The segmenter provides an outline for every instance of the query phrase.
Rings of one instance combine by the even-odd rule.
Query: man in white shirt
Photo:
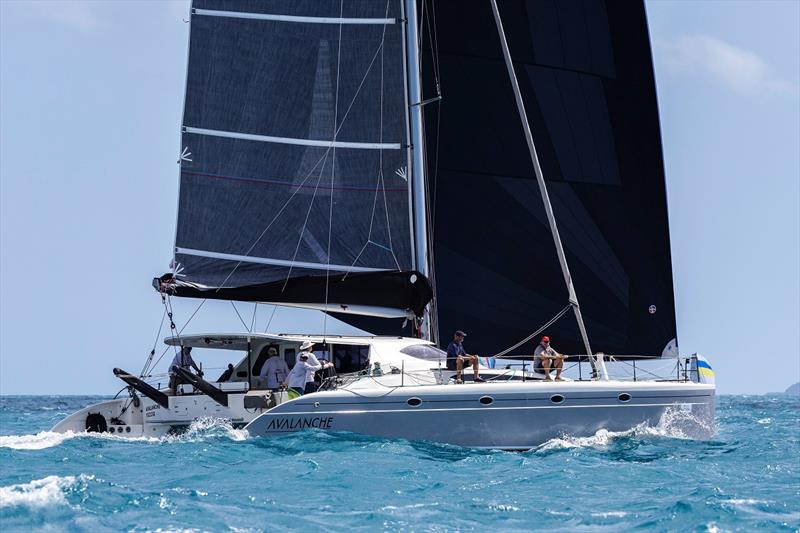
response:
[[[314,345],[312,341],[304,341],[300,347],[300,351],[297,355],[296,359],[296,363],[301,360],[301,356],[305,355],[307,359],[307,362],[313,365],[320,365],[320,362],[312,350]],[[317,391],[317,385],[314,379],[315,372],[321,368],[322,367],[312,370],[307,371],[307,378],[304,387],[304,393],[308,394]]]
[[[268,350],[268,359],[263,365],[259,376],[266,378],[267,388],[271,390],[277,390],[284,381],[289,373],[289,369],[287,363],[282,358],[278,357],[278,350],[270,346]]]
[[[187,371],[189,371],[192,366],[196,371],[199,376],[203,376],[203,373],[191,356],[192,347],[182,346],[179,352],[174,357],[169,367],[169,377],[170,375],[169,388],[171,389],[173,394],[175,394],[177,390],[177,386],[181,383],[180,377],[171,369],[174,367],[180,367]]]
[[[536,348],[534,352],[535,361],[534,366],[534,371],[545,375],[545,381],[552,381],[550,374],[550,370],[553,365],[556,369],[556,381],[563,381],[561,374],[566,356],[557,352],[550,344],[550,340],[548,336],[543,336],[539,344]]]
[[[332,366],[332,363],[326,363],[323,365],[318,362],[315,363],[310,360],[314,355],[302,350],[297,357],[297,361],[287,377],[285,385],[298,395],[304,395],[307,382],[307,376],[310,372],[313,377],[313,373],[324,367]]]

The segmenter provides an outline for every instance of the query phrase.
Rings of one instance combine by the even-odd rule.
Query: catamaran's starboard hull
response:
[[[351,432],[382,437],[432,441],[479,448],[512,449],[530,449],[554,438],[565,436],[591,436],[599,430],[624,431],[640,425],[658,426],[668,409],[676,413],[674,417],[681,425],[674,430],[690,438],[710,438],[714,431],[715,394],[713,386],[690,383],[664,382],[594,382],[554,383],[528,382],[473,384],[458,386],[422,386],[363,391],[338,390],[305,396],[278,406],[255,419],[245,427],[252,436],[275,436],[308,429]]]

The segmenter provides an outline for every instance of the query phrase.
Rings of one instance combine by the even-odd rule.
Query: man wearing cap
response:
[[[313,376],[316,371],[321,369],[322,366],[312,352],[305,351],[297,354],[297,361],[288,376],[286,376],[286,382],[283,384],[296,393],[299,397],[308,392],[308,384],[306,381],[309,374]],[[314,356],[314,363],[310,360]]]
[[[545,375],[545,381],[552,381],[550,374],[551,367],[554,366],[556,370],[556,381],[562,381],[561,374],[566,356],[557,352],[550,344],[550,340],[548,336],[543,336],[539,344],[536,348],[534,352],[535,361],[534,366],[534,371]]]
[[[278,357],[278,350],[271,346],[268,350],[268,358],[261,368],[260,376],[266,378],[266,387],[271,390],[275,390],[279,388],[281,383],[283,383],[289,373],[289,369],[284,359]]]
[[[182,381],[178,375],[173,371],[173,367],[179,367],[187,371],[189,371],[192,366],[199,376],[203,376],[203,373],[191,356],[192,347],[188,346],[182,346],[179,353],[174,356],[169,368],[169,374],[170,378],[169,383],[169,387],[174,395],[177,391],[177,387]]]
[[[455,383],[462,383],[462,370],[465,362],[472,365],[474,376],[474,382],[485,382],[479,375],[478,355],[467,355],[463,347],[463,341],[467,334],[459,330],[455,332],[453,341],[450,342],[447,349],[447,361],[448,369],[452,369],[454,362],[456,371],[455,378]]]
[[[296,364],[301,360],[301,356],[305,355],[307,362],[313,365],[320,365],[320,368],[315,368],[317,369],[307,371],[306,381],[304,387],[304,391],[306,394],[311,393],[316,391],[318,387],[314,379],[315,374],[322,366],[312,350],[314,345],[312,341],[304,341],[300,347],[300,351],[296,358]]]

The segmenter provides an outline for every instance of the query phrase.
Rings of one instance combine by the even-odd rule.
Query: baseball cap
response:
[[[549,336],[543,336],[541,339],[542,342],[549,342],[550,340]]]
[[[460,330],[457,330],[454,335],[455,336],[460,336],[465,337],[467,336],[466,333]]]

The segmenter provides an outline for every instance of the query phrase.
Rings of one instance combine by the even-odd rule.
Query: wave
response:
[[[660,438],[690,440],[697,434],[699,429],[701,434],[713,433],[715,429],[709,427],[707,422],[681,409],[671,408],[665,411],[657,425],[653,426],[643,423],[627,430],[621,431],[612,431],[601,429],[591,436],[580,437],[568,435],[550,439],[533,450],[544,452],[562,449],[581,448],[608,448],[615,440],[633,438]]]
[[[130,437],[105,433],[73,432],[69,431],[64,433],[48,431],[40,432],[36,434],[0,436],[0,448],[6,448],[20,450],[40,450],[58,446],[67,441],[75,439],[97,439],[121,442],[135,442],[155,444],[168,443],[194,442],[217,438],[225,438],[235,441],[241,441],[249,438],[249,434],[246,430],[234,428],[228,420],[211,418],[202,418],[192,422],[188,429],[182,433],[160,437]]]
[[[48,507],[54,505],[67,505],[66,493],[77,485],[84,485],[95,477],[82,474],[77,477],[73,476],[59,476],[53,475],[26,483],[0,487],[0,508],[19,506],[38,508]]]

